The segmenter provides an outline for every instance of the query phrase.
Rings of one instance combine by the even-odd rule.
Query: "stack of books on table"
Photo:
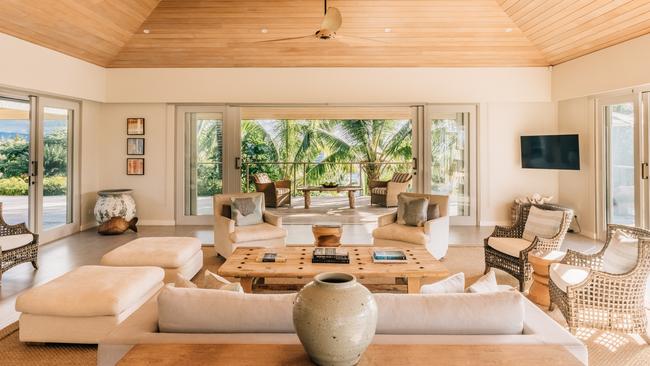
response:
[[[407,258],[405,254],[402,250],[373,250],[373,263],[407,263]]]
[[[350,263],[348,251],[342,248],[320,247],[314,249],[312,259],[312,263],[333,263],[348,264]]]

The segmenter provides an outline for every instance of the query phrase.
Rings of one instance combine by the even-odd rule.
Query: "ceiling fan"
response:
[[[324,17],[319,28],[315,33],[303,36],[283,38],[255,42],[258,43],[265,43],[280,42],[311,38],[319,40],[330,40],[335,39],[344,40],[353,38],[370,41],[385,43],[386,42],[372,38],[353,36],[343,36],[337,35],[336,31],[341,27],[343,20],[340,12],[336,7],[327,7],[327,0],[324,0]]]

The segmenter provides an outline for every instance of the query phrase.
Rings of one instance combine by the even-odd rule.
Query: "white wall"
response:
[[[81,159],[80,163],[81,175],[80,187],[81,205],[81,221],[80,225],[82,230],[95,225],[93,210],[99,188],[99,173],[102,169],[102,165],[103,155],[98,147],[101,136],[99,132],[102,124],[103,103],[88,101],[83,101],[81,108]]]
[[[0,33],[0,86],[78,99],[85,99],[99,101],[104,101],[106,96],[106,69],[46,48]]]
[[[650,83],[650,34],[643,36],[558,65],[553,68],[552,95],[554,100],[563,100],[603,93]]]
[[[556,202],[558,198],[558,171],[551,170],[522,169],[520,155],[520,135],[556,134],[557,128],[553,103],[549,102],[522,103],[504,102],[485,104],[482,109],[482,115],[479,127],[480,131],[479,151],[480,167],[481,225],[510,224],[510,208],[515,198],[528,196],[534,193],[553,196]]]

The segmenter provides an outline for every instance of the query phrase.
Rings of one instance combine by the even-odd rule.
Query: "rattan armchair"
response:
[[[24,223],[14,225],[10,225],[5,222],[2,215],[2,202],[0,202],[0,282],[4,272],[17,265],[24,263],[31,262],[34,268],[38,269],[37,259],[38,253],[38,235],[29,231]]]
[[[390,181],[381,181],[373,180],[369,181],[369,185],[371,196],[371,205],[376,204],[386,207],[394,207],[398,205],[397,197],[400,193],[407,192],[413,176],[409,173],[394,173]]]
[[[489,237],[484,239],[485,259],[485,273],[489,272],[490,268],[496,268],[505,271],[517,279],[519,283],[519,290],[524,292],[526,282],[531,279],[532,268],[528,260],[528,253],[535,251],[550,251],[559,249],[569,228],[573,215],[573,210],[551,204],[525,204],[520,206],[520,211],[518,217],[518,221],[512,226],[508,227],[500,226],[496,226],[494,231]],[[535,237],[533,241],[518,252],[518,256],[514,256],[495,249],[489,245],[489,239],[493,237],[504,238],[522,238],[530,210],[533,205],[541,210],[564,211],[560,225],[559,231],[553,237],[547,238]]]
[[[551,306],[557,305],[568,323],[569,330],[574,333],[578,327],[589,327],[609,331],[619,331],[629,333],[636,333],[649,340],[647,333],[647,319],[644,301],[648,276],[650,272],[650,231],[622,225],[609,225],[607,240],[602,250],[594,254],[583,254],[569,249],[561,263],[573,266],[584,267],[589,270],[587,277],[581,282],[567,286],[565,292],[551,278],[549,282]],[[613,234],[619,230],[628,236],[639,240],[637,262],[633,269],[624,274],[613,274],[602,271],[603,257],[612,239]]]
[[[256,191],[264,193],[266,205],[268,207],[278,208],[285,204],[291,206],[291,180],[272,181],[266,173],[258,173],[253,175]]]

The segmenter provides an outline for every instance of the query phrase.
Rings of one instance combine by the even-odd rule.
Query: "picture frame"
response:
[[[145,118],[140,117],[134,118],[127,118],[127,135],[144,135],[145,133]]]
[[[145,139],[143,138],[127,138],[127,155],[144,155],[145,153]]]
[[[127,158],[127,169],[126,174],[129,175],[144,175],[145,173],[145,159],[143,158]]]

